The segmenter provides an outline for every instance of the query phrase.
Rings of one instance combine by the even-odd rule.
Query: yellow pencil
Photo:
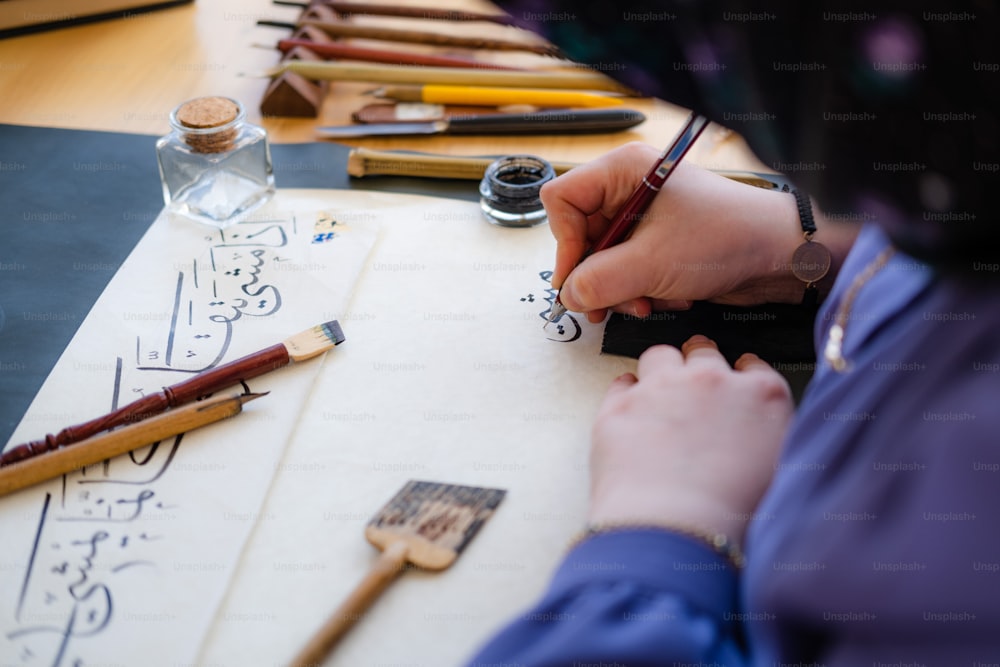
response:
[[[436,104],[447,104],[481,106],[498,106],[523,104],[541,107],[569,108],[574,107],[597,108],[623,105],[619,97],[574,91],[521,88],[440,85],[430,84],[421,86],[387,86],[376,91],[375,96],[405,102],[420,102]]]
[[[265,394],[232,394],[208,399],[186,405],[115,430],[99,434],[92,437],[22,461],[0,467],[0,497],[13,492],[82,468],[161,440],[240,413],[244,404]]]

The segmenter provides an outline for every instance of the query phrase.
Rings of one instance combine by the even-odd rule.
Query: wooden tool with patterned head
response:
[[[435,571],[449,567],[493,513],[505,495],[506,490],[411,480],[379,511],[366,527],[365,537],[382,552],[367,574],[291,663],[292,667],[316,666],[378,596],[408,564]]]

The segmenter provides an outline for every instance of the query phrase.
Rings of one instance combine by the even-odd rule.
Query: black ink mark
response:
[[[168,367],[171,366],[172,356],[172,351],[176,330],[177,318],[179,309],[184,276],[183,272],[178,272],[177,286],[176,286],[174,306],[172,312],[166,349],[165,362]]]
[[[19,621],[36,557],[37,556],[40,539],[44,526],[52,494],[46,493],[35,537],[33,543],[27,569],[23,583],[15,615],[15,619]]]
[[[174,440],[165,457],[163,464],[151,477],[141,480],[107,479],[96,479],[78,480],[77,484],[108,484],[131,485],[136,486],[149,484],[156,481],[168,470],[170,465],[178,450],[184,434],[179,434]],[[153,456],[158,450],[160,443],[154,443],[150,451],[144,459],[138,461],[136,458],[135,450],[129,453],[129,457],[133,463],[140,467],[148,465],[153,459]]]
[[[582,328],[578,320],[572,314],[566,313],[559,321],[555,330],[559,337],[546,336],[547,339],[556,342],[568,343],[578,340],[582,335]],[[547,322],[558,291],[550,286],[545,289],[545,296],[544,300],[548,307],[544,310],[538,313],[539,318]],[[538,276],[546,283],[551,285],[552,271],[541,271]],[[533,293],[529,293],[527,297],[522,297],[520,301],[530,303],[535,301]]]
[[[152,444],[146,456],[141,460],[136,459],[136,450],[133,450],[128,453],[130,460],[137,465],[142,466],[146,465],[155,455],[161,443],[157,442]]]
[[[139,566],[149,566],[155,568],[155,564],[152,561],[140,560],[131,561],[120,564],[111,568],[111,573],[116,573],[129,568]]]
[[[259,240],[255,242],[229,243],[226,239],[223,233],[223,243],[219,247],[229,248],[251,246],[284,247],[288,242],[288,237],[283,227],[270,221],[258,221],[253,223],[244,222],[240,225],[255,224],[268,224],[268,226],[261,230],[241,237],[246,241],[252,241],[264,235],[273,232],[277,232],[277,239],[273,240]],[[235,239],[240,238],[240,234],[230,234],[230,239]]]
[[[62,522],[86,522],[95,521],[111,523],[128,523],[134,521],[141,515],[146,503],[155,496],[155,492],[148,489],[144,489],[137,494],[134,500],[122,498],[116,500],[114,504],[109,504],[107,508],[107,515],[103,517],[80,516],[74,517],[59,517],[55,520]],[[119,518],[114,517],[114,511],[117,506],[125,507],[130,505],[134,507],[130,508],[131,513]],[[86,515],[88,510],[83,510]]]
[[[116,410],[119,406],[120,394],[120,387],[122,379],[123,361],[122,357],[116,357],[116,364],[113,385],[112,406],[112,410]]]

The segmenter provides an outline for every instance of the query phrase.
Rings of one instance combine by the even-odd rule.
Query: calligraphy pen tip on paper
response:
[[[557,300],[552,305],[547,319],[542,329],[545,330],[550,323],[557,322],[568,310]]]
[[[257,392],[245,393],[240,395],[241,404],[245,404],[249,402],[265,396],[271,392],[267,391],[265,392]]]

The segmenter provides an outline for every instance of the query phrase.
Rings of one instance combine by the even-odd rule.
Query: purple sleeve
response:
[[[469,662],[469,667],[486,667],[490,665],[517,665],[521,667],[598,664],[613,665],[695,664],[744,665],[747,661],[742,649],[737,597],[738,576],[728,563],[706,546],[683,535],[652,529],[639,529],[602,534],[591,538],[574,548],[561,564],[541,602],[512,621]]]

